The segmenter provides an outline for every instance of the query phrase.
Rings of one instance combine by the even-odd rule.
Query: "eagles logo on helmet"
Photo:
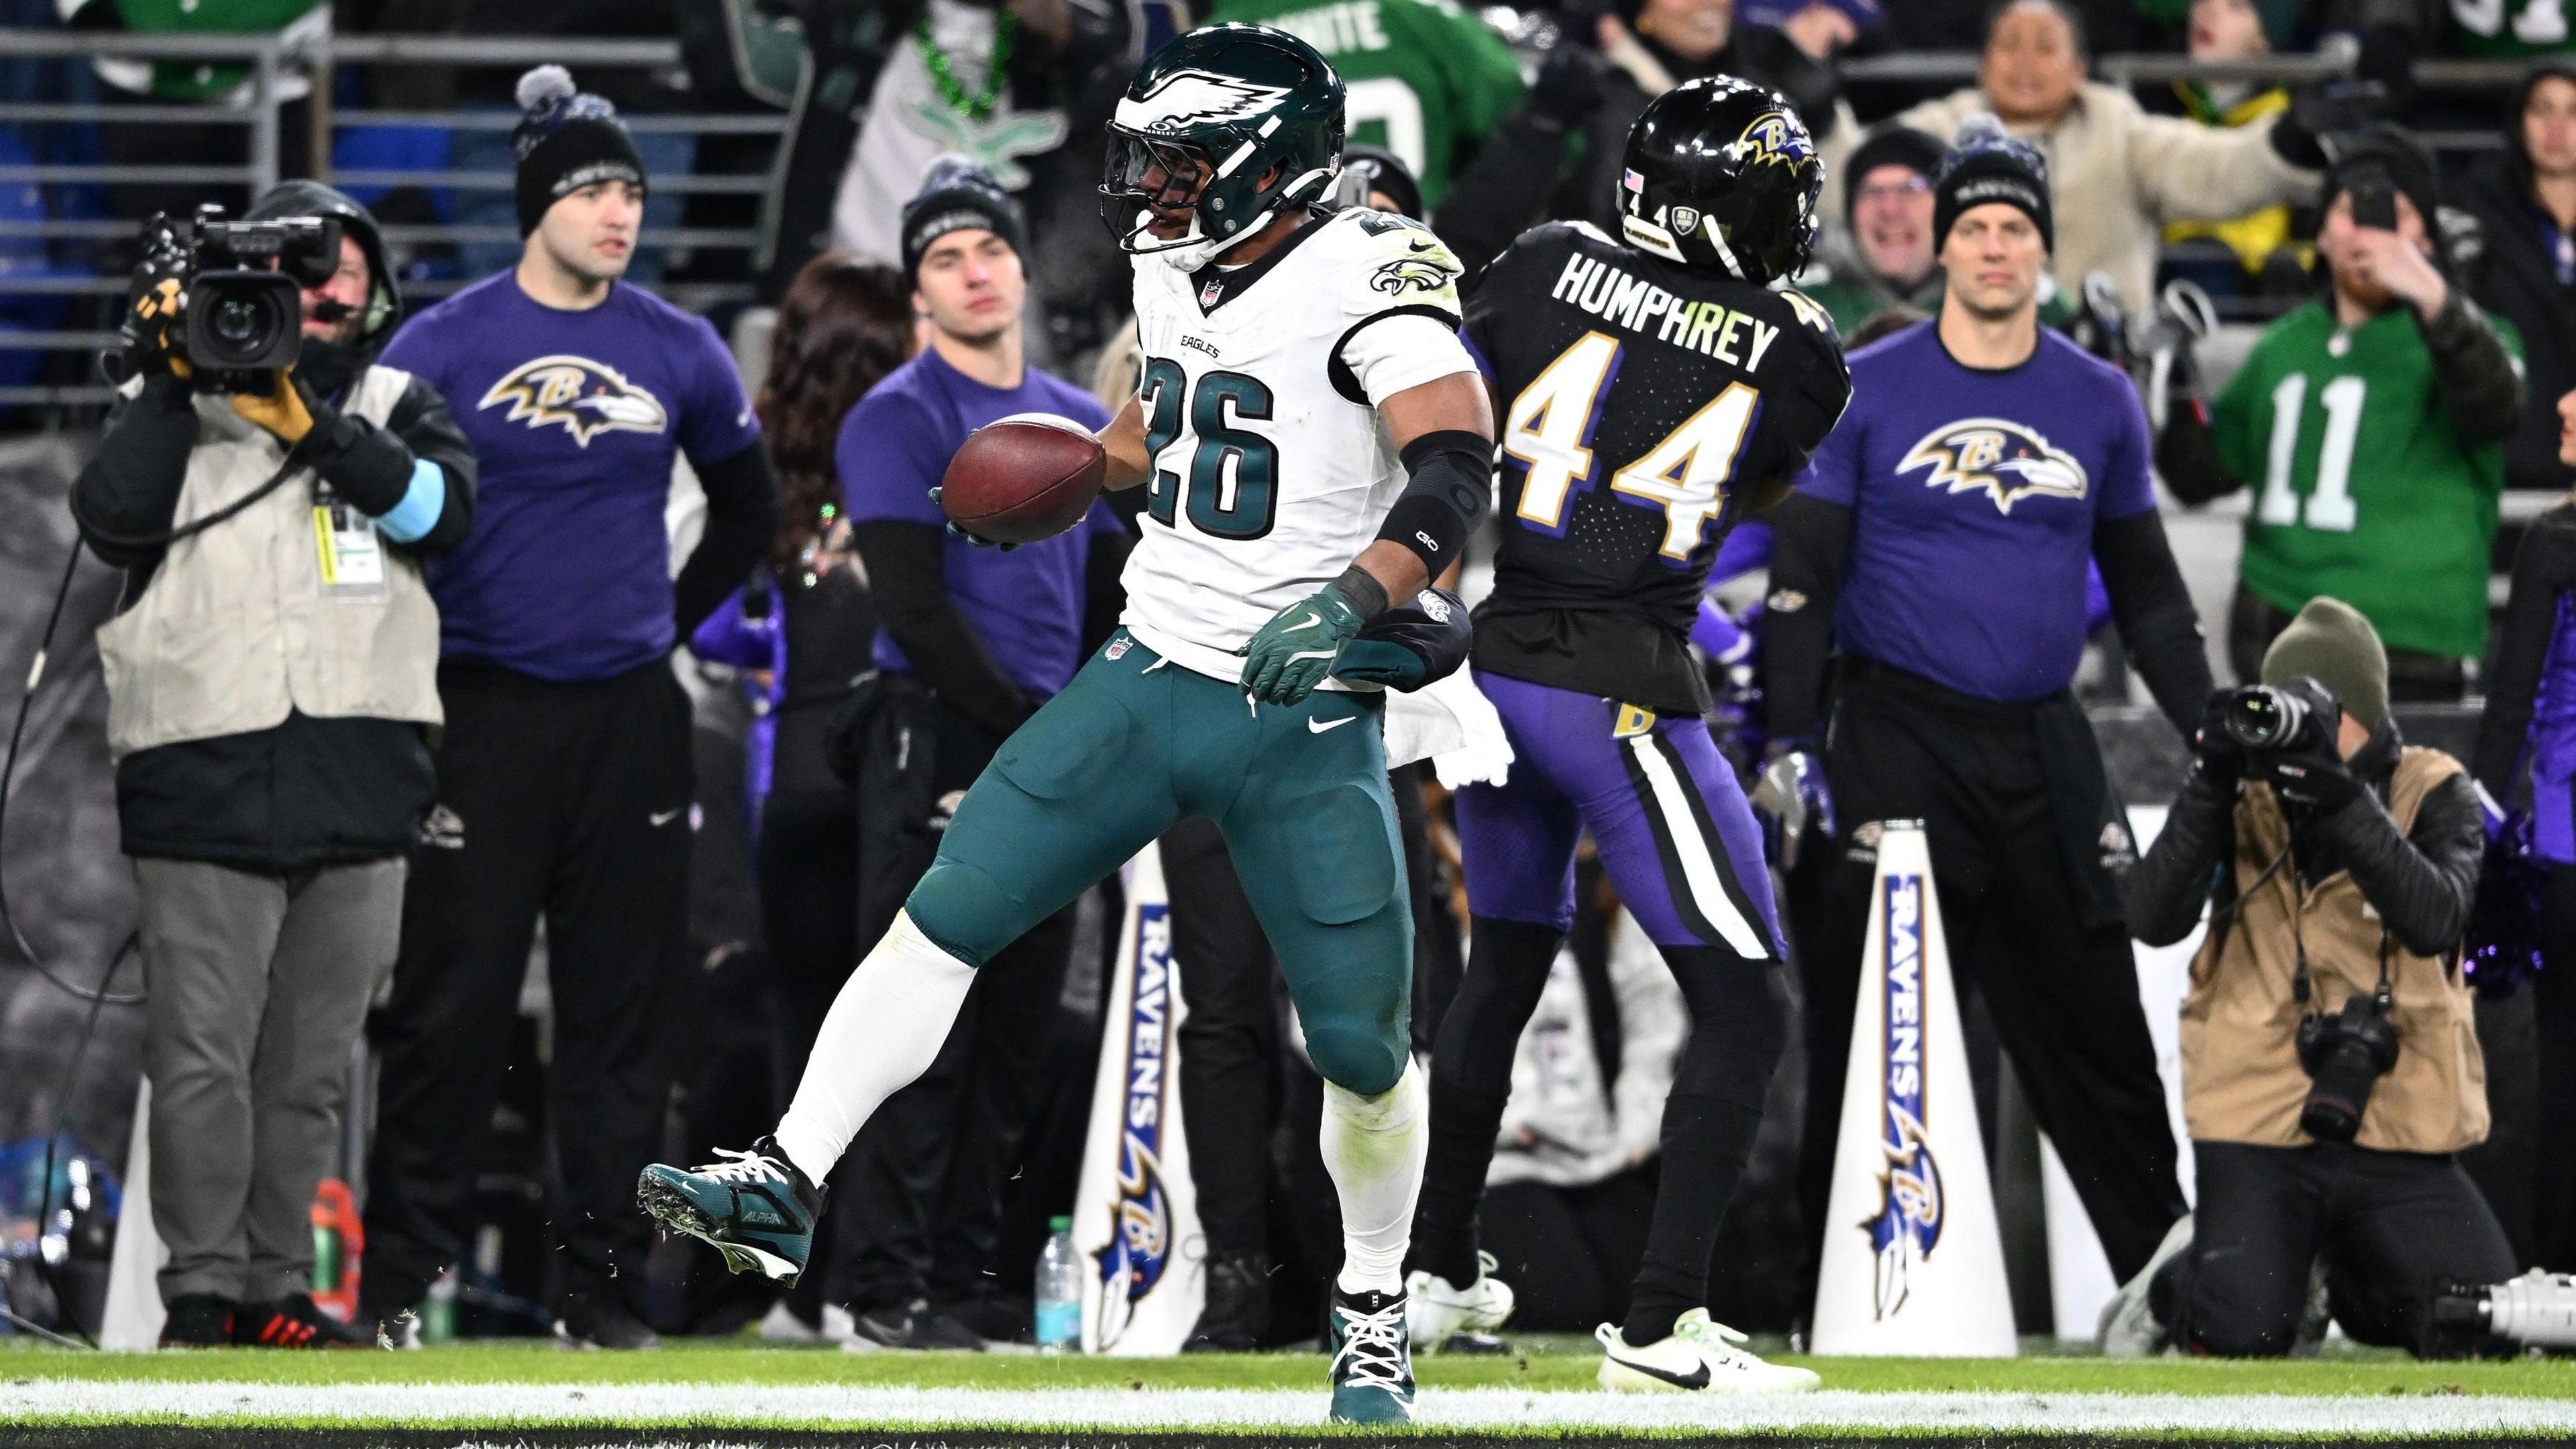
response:
[[[1629,133],[1618,200],[1627,241],[1667,260],[1763,286],[1786,280],[1802,270],[1819,234],[1814,210],[1823,182],[1823,167],[1806,128],[1781,95],[1729,76],[1695,78],[1664,93],[1651,102]]]
[[[1344,133],[1344,85],[1329,63],[1306,40],[1267,26],[1227,23],[1187,32],[1163,47],[1140,69],[1109,121],[1101,196],[1102,216],[1124,251],[1158,256],[1179,270],[1194,271],[1286,207],[1313,203],[1323,196],[1338,171]],[[1176,235],[1160,235],[1154,227],[1186,208],[1189,224]]]

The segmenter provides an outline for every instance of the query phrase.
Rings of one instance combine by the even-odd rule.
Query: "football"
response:
[[[1106,475],[1106,452],[1089,431],[1070,419],[1041,412],[1007,416],[972,432],[947,465],[939,500],[946,514],[960,529],[996,543],[1030,543],[1061,534],[1079,523],[1102,490]]]

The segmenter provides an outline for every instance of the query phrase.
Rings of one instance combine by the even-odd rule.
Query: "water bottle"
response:
[[[1082,1304],[1081,1260],[1072,1240],[1070,1216],[1055,1216],[1050,1221],[1050,1234],[1037,1265],[1035,1288],[1035,1332],[1040,1353],[1059,1354],[1080,1351]]]

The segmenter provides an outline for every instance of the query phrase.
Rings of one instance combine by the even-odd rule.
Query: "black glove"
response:
[[[2222,688],[2212,691],[2205,703],[2201,721],[2194,740],[2195,763],[2198,774],[2225,794],[2232,796],[2244,772],[2245,757],[2240,747],[2226,729],[2225,721],[2235,690]]]
[[[1528,106],[1534,116],[1564,130],[1574,128],[1589,120],[1603,100],[1610,62],[1590,45],[1569,39],[1560,42],[1548,52],[1529,91]]]
[[[1022,545],[990,539],[974,534],[960,526],[952,520],[945,523],[945,529],[948,534],[980,547],[994,547],[1005,553],[1013,551]],[[928,490],[929,499],[936,506],[940,504],[943,490],[940,486],[935,486]]]
[[[2332,162],[2325,143],[2329,137],[2359,130],[2387,116],[2389,107],[2386,90],[2374,82],[2331,79],[2309,83],[2294,94],[2290,107],[2278,118],[2268,136],[2274,149],[2288,164],[2308,170],[2323,170]]]
[[[2247,777],[2268,782],[2283,800],[2313,806],[2320,815],[2330,815],[2361,796],[2365,788],[2351,773],[2343,760],[2329,753],[2301,754],[2268,753],[2246,757]]]

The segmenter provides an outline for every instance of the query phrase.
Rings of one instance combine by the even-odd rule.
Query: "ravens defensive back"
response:
[[[1572,919],[1575,843],[1588,830],[1618,891],[1677,976],[1695,1021],[1662,1122],[1662,1185],[1627,1321],[1601,1327],[1604,1387],[1775,1391],[1813,1387],[1813,1373],[1762,1363],[1704,1311],[1709,1241],[1741,1174],[1786,1030],[1779,937],[1757,826],[1702,717],[1711,700],[1686,642],[1710,563],[1728,526],[1791,482],[1844,410],[1851,381],[1824,310],[1775,282],[1799,271],[1813,242],[1822,168],[1806,130],[1779,95],[1728,76],[1683,84],[1654,100],[1629,134],[1620,199],[1624,243],[1577,223],[1534,229],[1493,264],[1469,302],[1466,331],[1503,411],[1500,548],[1494,592],[1475,614],[1475,678],[1501,714],[1517,758],[1507,785],[1466,787],[1456,799],[1473,925],[1470,966],[1434,1049],[1432,1145],[1408,1289],[1416,1342],[1499,1326],[1511,1296],[1480,1264],[1475,1216],[1510,1083],[1512,1057]]]

